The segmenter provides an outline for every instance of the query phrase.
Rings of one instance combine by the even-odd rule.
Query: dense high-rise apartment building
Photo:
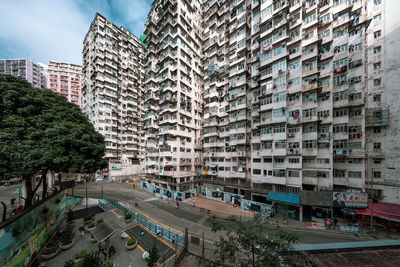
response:
[[[232,193],[260,202],[275,203],[274,199],[268,197],[271,192],[280,192],[283,199],[306,193],[309,200],[318,199],[322,192],[369,192],[373,175],[375,197],[383,196],[385,202],[394,202],[399,198],[398,153],[387,148],[399,146],[396,138],[397,122],[389,114],[397,114],[395,83],[399,72],[398,36],[393,11],[395,2],[388,0],[255,0],[185,1],[154,1],[146,25],[147,42],[146,57],[145,105],[146,167],[148,180],[167,189],[182,191],[193,185],[201,185],[214,190]],[[308,201],[281,201],[277,205],[277,210],[297,218],[311,211]],[[201,122],[202,126],[190,129],[201,130],[200,138],[195,131],[190,139],[184,140],[187,99],[196,107],[199,102],[203,108],[192,114],[192,120]],[[190,148],[194,170],[201,173],[201,179],[188,184],[193,179],[182,179],[184,165],[189,158],[182,155],[189,140],[196,145]],[[193,87],[194,98],[187,98],[185,80],[190,74],[204,79]],[[201,158],[196,152],[199,138],[202,145]],[[201,62],[193,61],[193,55],[201,55]],[[327,198],[322,206],[332,205]],[[202,34],[198,38],[196,28]],[[201,170],[196,163],[201,163]]]
[[[28,82],[34,87],[39,88],[47,88],[46,71],[44,67],[40,64],[28,59],[0,59],[0,74],[6,74],[15,76],[24,79]]]
[[[139,39],[123,27],[118,27],[101,15],[97,13],[84,39],[83,58],[82,110],[88,118],[94,125],[95,129],[105,137],[106,149],[106,158],[109,162],[110,175],[114,177],[141,173],[144,162],[144,139],[142,123],[144,114],[143,107],[143,81],[144,77],[143,56],[143,48]]]
[[[50,62],[47,68],[48,75],[47,76],[47,85],[49,89],[62,95],[66,97],[68,101],[73,103],[81,107],[81,89],[82,71],[82,67],[79,65],[63,62],[54,61],[50,61]]]
[[[202,93],[203,83],[202,79],[203,67],[201,59],[202,44],[201,33],[201,9],[199,1],[165,0],[158,0],[153,2],[146,24],[146,58],[145,71],[146,75],[145,84],[145,119],[144,124],[146,140],[146,168],[147,178],[157,185],[176,191],[183,191],[192,188],[194,181],[201,170],[201,124],[203,116],[202,111]]]

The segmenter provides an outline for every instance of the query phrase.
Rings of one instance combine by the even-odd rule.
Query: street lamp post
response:
[[[374,170],[375,169],[371,168],[371,178],[370,183],[371,183],[370,187],[371,195],[371,212],[370,223],[371,233],[373,230],[373,184]]]

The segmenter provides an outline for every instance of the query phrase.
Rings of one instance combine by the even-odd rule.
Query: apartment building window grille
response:
[[[381,94],[374,94],[373,97],[373,102],[381,102]]]
[[[284,170],[273,170],[273,173],[275,177],[286,177],[286,171]]]
[[[328,13],[324,15],[319,18],[319,22],[320,21],[324,23],[328,22],[330,19],[330,13]]]
[[[305,35],[304,39],[307,40],[308,40],[314,37],[314,30],[313,30],[309,32]]]
[[[351,77],[349,80],[351,85],[358,83],[360,83],[362,81],[361,76],[357,76],[355,77]]]
[[[261,169],[253,169],[253,174],[256,175],[261,175]]]
[[[303,149],[313,149],[317,147],[317,141],[315,140],[304,140],[302,146],[303,144]]]
[[[305,103],[311,102],[316,100],[317,98],[317,93],[315,92],[310,92],[312,93],[307,93],[302,95],[302,102]]]
[[[381,172],[379,171],[374,171],[373,174],[374,178],[381,179],[379,178],[383,178],[381,176]]]
[[[291,133],[295,133],[300,132],[300,127],[298,126],[291,126],[293,127],[288,127],[288,132]]]
[[[348,171],[348,177],[351,178],[362,178],[362,172],[352,171]]]
[[[277,124],[279,125],[274,125],[273,128],[273,132],[276,133],[284,133],[285,131],[285,124]]]
[[[292,94],[288,96],[289,102],[294,102],[299,100],[300,98],[300,93],[294,93],[296,94]]]
[[[374,79],[373,82],[374,86],[379,86],[381,83],[381,78],[376,78],[378,79]]]
[[[356,60],[349,63],[349,69],[352,69],[357,67],[362,66],[362,59],[358,59],[360,60]]]
[[[284,163],[285,159],[282,157],[275,157],[274,160],[275,163]]]
[[[317,125],[314,123],[311,123],[303,125],[303,133],[307,133],[316,132],[317,130]]]
[[[300,78],[298,77],[296,78],[294,78],[288,81],[288,87],[299,84],[300,82]]]
[[[330,97],[330,93],[324,93],[326,94],[322,94],[318,96],[318,102],[321,102],[328,101]]]
[[[318,149],[329,149],[330,147],[330,143],[328,142],[318,142]]]
[[[349,115],[349,117],[354,117],[361,116],[362,114],[362,110],[360,109],[353,109],[355,110],[350,110]]]
[[[300,159],[298,158],[288,158],[288,162],[292,164],[295,164],[300,163]]]
[[[319,70],[323,70],[329,68],[330,62],[328,61],[323,63],[322,63],[319,68]]]
[[[303,117],[309,118],[310,117],[316,116],[317,114],[317,110],[316,108],[312,108],[310,109],[306,109],[302,111]]]
[[[279,86],[286,85],[286,76],[281,76],[275,79],[274,80],[274,85]]]
[[[263,163],[272,163],[272,158],[263,158]]]
[[[375,158],[373,159],[375,164],[381,164],[382,163],[382,159],[378,158]]]
[[[280,39],[286,35],[286,29],[282,29],[284,30],[281,30],[273,35],[273,42],[274,42]]]
[[[341,29],[337,30],[334,32],[333,31],[333,36],[334,38],[338,38],[345,35],[346,33],[347,35],[347,27],[342,27]]]
[[[344,108],[340,109],[335,109],[333,113],[334,118],[335,117],[339,117],[346,116],[348,115],[348,110],[347,108]]]
[[[343,84],[347,83],[347,76],[346,74],[342,74],[344,75],[337,76],[333,78],[333,81],[334,85],[339,86]]]
[[[348,131],[348,129],[346,122],[345,124],[339,124],[333,125],[333,133],[337,133],[346,132]]]
[[[310,15],[305,18],[305,24],[308,24],[316,20],[316,13],[314,13]]]
[[[378,62],[373,64],[374,70],[380,70],[381,68],[381,62]]]
[[[329,158],[318,158],[317,161],[317,163],[322,164],[329,164],[330,161]]]
[[[381,149],[381,143],[379,142],[377,142],[373,144],[373,148],[379,150]]]
[[[341,53],[347,51],[348,47],[348,44],[344,44],[344,45],[334,47],[334,53]],[[340,64],[342,65],[346,65],[347,63],[347,58],[345,59],[346,61],[344,64]]]
[[[288,177],[300,177],[300,172],[296,170],[297,171],[291,170],[289,170],[288,173]]]
[[[289,149],[299,149],[300,145],[299,146],[299,142],[289,142],[288,147],[289,145]]]
[[[289,50],[289,54],[291,55],[296,53],[300,51],[300,46],[294,46],[296,47],[291,47]]]
[[[277,102],[286,101],[286,92],[283,92],[273,95],[273,102]]]
[[[347,57],[336,61],[334,61],[332,65],[334,70],[340,69],[342,67],[347,66],[348,62],[348,58]]]
[[[348,141],[346,140],[334,140],[333,145],[333,149],[344,149],[348,147]]]
[[[346,89],[345,91],[335,92],[333,96],[333,100],[336,101],[347,100],[348,98],[348,92]]]
[[[315,158],[303,157],[303,163],[311,164],[315,163]]]
[[[376,39],[381,37],[381,30],[377,30],[379,31],[375,31],[374,34],[374,38]]]
[[[333,177],[340,178],[344,178],[345,176],[345,170],[341,170],[335,169],[333,171]]]
[[[361,149],[362,147],[362,146],[361,142],[349,142],[348,144],[348,148],[351,149]]]
[[[362,163],[362,159],[358,158],[348,158],[348,163],[351,164],[360,164]]]
[[[381,133],[381,128],[379,127],[374,127],[374,134]]]
[[[318,117],[322,118],[326,118],[329,117],[330,111],[331,110],[325,110],[321,111],[318,111]]]
[[[286,142],[285,140],[281,140],[279,141],[275,141],[275,149],[282,149],[286,148]]]
[[[351,45],[349,45],[349,52],[353,52],[358,51],[362,49],[362,45],[360,42],[359,44]]]
[[[256,163],[261,163],[261,158],[253,158],[253,162]]]

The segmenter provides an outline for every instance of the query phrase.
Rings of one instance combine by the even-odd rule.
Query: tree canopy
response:
[[[7,179],[17,177],[29,179],[36,174],[52,170],[58,172],[91,173],[105,166],[103,157],[105,152],[104,138],[101,134],[97,133],[92,125],[76,105],[67,101],[65,97],[51,91],[35,88],[25,81],[9,75],[0,75],[0,179]]]
[[[210,261],[202,259],[200,262],[207,266],[273,266],[312,266],[316,264],[306,256],[294,252],[294,246],[301,238],[293,232],[273,229],[265,217],[258,214],[256,214],[251,220],[243,222],[239,220],[233,215],[228,222],[224,223],[217,221],[212,222],[212,231],[217,232],[224,231],[225,235],[221,235],[219,240],[215,245],[214,256]]]

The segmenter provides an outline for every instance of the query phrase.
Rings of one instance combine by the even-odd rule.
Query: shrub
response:
[[[63,267],[75,267],[75,261],[72,259],[67,260],[64,264]]]
[[[98,221],[97,219],[97,223],[96,221],[97,225],[98,225],[102,224],[104,221],[101,217]]]
[[[74,259],[78,259],[82,258],[86,256],[87,252],[86,250],[81,250],[74,254]]]
[[[136,243],[136,239],[134,238],[129,238],[128,242],[127,240],[127,245],[130,246]]]
[[[85,223],[86,222],[91,220],[96,216],[94,215],[96,214],[92,213],[90,214],[85,217],[84,218]]]
[[[80,267],[102,267],[103,265],[103,260],[101,256],[99,256],[99,252],[93,252],[85,254],[85,255],[81,261],[79,262],[77,266]]]
[[[126,220],[131,219],[132,219],[132,214],[128,213],[125,213],[125,218]]]
[[[111,261],[107,261],[103,263],[102,267],[113,267],[114,265],[115,264]]]
[[[46,245],[44,246],[47,248],[58,247],[59,243],[59,241],[54,239],[53,239],[49,241],[48,241]]]
[[[73,211],[70,209],[69,209],[66,215],[68,223],[69,222],[70,222],[74,220],[75,219]]]
[[[91,223],[87,226],[88,228],[92,228],[96,226],[96,223],[93,222]]]
[[[48,255],[52,254],[56,252],[58,248],[57,246],[52,246],[54,247],[47,247],[45,248],[43,253],[44,255]]]

